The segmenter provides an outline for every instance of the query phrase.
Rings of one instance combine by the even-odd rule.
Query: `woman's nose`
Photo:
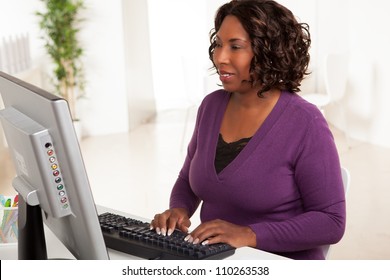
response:
[[[220,47],[218,48],[216,48],[214,52],[214,63],[218,64],[227,64],[229,61],[229,57],[230,59],[229,53],[227,49],[228,48]]]

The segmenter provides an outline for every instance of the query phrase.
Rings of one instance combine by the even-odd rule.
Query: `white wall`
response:
[[[367,6],[365,1],[360,0],[355,3],[351,1],[351,18],[349,27],[351,34],[350,49],[354,50],[351,57],[355,58],[353,61],[357,67],[351,69],[351,75],[349,91],[350,115],[351,121],[355,121],[351,130],[354,136],[366,141],[385,146],[390,147],[390,111],[388,106],[390,103],[389,81],[390,73],[390,55],[388,49],[390,42],[390,35],[388,28],[390,25],[390,19],[388,13],[388,4],[383,1],[377,0],[370,1],[370,5]]]
[[[141,0],[134,1],[116,0],[108,2],[103,0],[85,0],[86,9],[82,15],[85,19],[80,36],[81,45],[85,49],[84,64],[86,76],[86,97],[80,100],[78,111],[83,124],[83,132],[85,136],[125,132],[135,127],[141,122],[155,114],[155,107],[152,87],[145,87],[139,91],[140,85],[153,85],[151,71],[145,72],[146,67],[150,66],[150,54],[143,53],[147,48],[134,50],[131,39],[137,42],[142,41],[138,35],[148,33],[147,20],[147,9],[146,2]],[[50,74],[50,61],[43,46],[44,42],[40,38],[40,33],[38,25],[38,18],[33,14],[38,10],[43,12],[43,6],[40,0],[18,0],[12,1],[0,0],[0,39],[5,36],[28,32],[30,34],[31,48],[34,65],[43,71],[43,83],[37,85],[51,91],[48,75]],[[134,18],[133,24],[139,22],[140,32],[135,32],[135,28],[131,29],[128,22],[128,18]],[[144,58],[142,66],[130,63],[132,57]],[[139,70],[142,72],[135,81],[132,73]]]
[[[311,5],[314,17],[310,15],[307,19],[311,26],[313,45],[311,54],[314,59],[312,66],[313,76],[303,83],[303,91],[325,92],[323,77],[323,59],[327,53],[346,53],[349,61],[348,83],[345,97],[342,101],[343,108],[346,112],[346,124],[342,119],[339,108],[333,103],[326,108],[326,115],[329,122],[342,130],[346,130],[349,137],[390,148],[390,111],[387,107],[390,102],[390,98],[387,81],[390,74],[388,66],[390,62],[390,55],[387,49],[390,43],[390,35],[388,28],[390,21],[386,2],[381,0],[373,0],[368,2],[363,0],[315,0]],[[282,0],[283,3],[298,15],[308,16],[310,9],[306,9],[305,0],[298,1],[292,0]]]
[[[38,21],[33,12],[42,7],[41,1],[35,0],[34,1],[28,0],[15,0],[11,1],[5,0],[0,0],[0,40],[4,38],[9,38],[9,36],[13,36],[23,34],[27,32],[30,34],[31,54],[35,65],[42,57],[43,53],[41,49],[42,44],[38,40],[34,39],[39,37]],[[0,41],[0,45],[2,42]]]
[[[302,90],[324,92],[321,69],[323,56],[328,52],[348,51],[350,63],[348,89],[344,104],[348,111],[348,133],[352,137],[380,145],[390,147],[390,111],[386,109],[390,99],[387,88],[388,67],[390,59],[387,49],[390,42],[388,28],[390,19],[387,14],[386,2],[381,0],[372,0],[368,3],[362,0],[280,0],[302,20],[310,24],[313,42],[311,68],[313,75],[303,83]],[[208,59],[208,33],[211,28],[215,11],[226,0],[169,0],[165,1],[147,0],[147,9],[142,13],[133,12],[132,16],[135,22],[145,23],[145,11],[149,19],[148,24],[139,24],[136,28],[142,33],[149,33],[150,47],[143,50],[137,49],[137,53],[151,59],[152,67],[143,76],[142,83],[149,85],[148,94],[153,90],[159,110],[196,103],[208,92],[216,87],[217,77],[210,78],[207,69],[211,65]],[[123,0],[106,1],[102,0],[87,0],[87,20],[82,39],[86,49],[87,88],[89,97],[83,103],[86,132],[91,135],[127,131],[131,121],[128,117],[128,103],[131,92],[128,82],[129,67],[127,53],[131,51],[131,36],[127,38],[129,26],[123,18]],[[12,1],[0,0],[0,36],[21,32],[28,30],[32,39],[38,37],[36,17],[32,13],[41,6],[40,0],[16,0]],[[31,39],[33,60],[42,61],[42,41]],[[331,105],[327,109],[327,117],[332,124],[339,126],[340,117]]]
[[[0,66],[4,67],[2,70],[12,75],[17,75],[21,79],[38,86],[42,86],[42,77],[40,69],[43,60],[44,54],[42,43],[38,38],[40,37],[38,18],[36,17],[34,13],[43,6],[41,1],[28,2],[28,0],[18,0],[12,1],[0,0],[0,47],[1,49],[0,60],[5,59],[5,55],[15,55],[14,58],[10,60],[14,63],[13,67],[6,67],[6,61],[0,62]],[[17,64],[19,58],[15,56],[21,50],[14,46],[9,44],[16,41],[23,36],[23,37],[27,36],[29,46],[28,51],[24,52],[22,58],[25,62],[22,68],[31,67],[31,71],[21,72],[19,67],[15,67],[15,63]],[[6,43],[8,42],[8,48],[12,46],[11,54],[9,49],[6,51]]]
[[[369,2],[362,0],[349,0],[344,15],[339,13],[336,18],[342,27],[342,29],[336,33],[344,35],[347,39],[347,49],[349,56],[349,65],[348,82],[346,95],[343,101],[343,106],[347,113],[347,132],[350,137],[386,147],[390,147],[390,110],[387,108],[390,103],[390,97],[388,84],[390,57],[388,50],[390,43],[390,34],[387,27],[390,26],[390,19],[388,15],[387,2],[379,0],[372,0]],[[329,121],[337,126],[340,126],[340,117],[335,107],[329,106],[328,111],[328,115]],[[335,16],[330,12],[326,15],[334,21]],[[337,40],[332,42],[337,44]],[[346,128],[341,126],[342,129]]]
[[[122,8],[121,1],[110,1],[109,5],[104,0],[86,0],[85,4],[87,8],[84,15],[85,19],[84,26],[80,38],[81,43],[85,49],[86,94],[86,99],[81,101],[80,115],[83,125],[84,133],[88,135],[95,135],[122,132],[128,131],[128,120],[125,72],[124,33],[122,19]]]
[[[203,80],[209,66],[207,50],[208,46],[208,33],[206,19],[206,0],[172,0],[168,1],[154,0],[148,0],[150,14],[149,21],[150,27],[152,62],[154,81],[154,88],[158,110],[162,110],[185,105],[200,99],[203,95]]]
[[[41,2],[36,1],[35,5],[29,5],[28,0],[13,0],[15,1],[0,0],[0,46],[2,46],[4,38],[6,40],[17,35],[25,34],[27,30],[30,35],[30,42],[32,61],[33,65],[36,66],[42,58],[43,54],[40,43],[32,39],[38,37],[39,31],[37,25],[37,21],[33,13],[34,9],[41,6]],[[6,144],[2,128],[0,127],[0,154]],[[2,99],[0,101],[0,110],[3,106]]]
[[[155,115],[155,106],[153,88],[153,80],[149,47],[149,35],[147,2],[143,0],[117,0],[108,2],[103,0],[86,0],[85,26],[81,35],[81,41],[86,50],[85,59],[87,82],[87,98],[82,103],[82,119],[86,135],[95,135],[125,132],[134,128],[151,117]]]
[[[151,45],[155,93],[158,109],[162,110],[190,104],[196,104],[208,93],[218,88],[219,78],[208,70],[212,65],[208,58],[209,32],[214,27],[214,17],[217,10],[220,6],[227,2],[226,0],[200,0],[196,1],[190,0],[173,0],[167,1],[149,0]],[[280,3],[286,5],[298,16],[300,20],[309,23],[313,31],[312,62],[313,73],[303,86],[306,91],[315,91],[317,87],[317,71],[316,66],[318,54],[317,41],[317,1],[309,0],[281,0]]]
[[[130,130],[154,116],[156,111],[156,104],[155,100],[152,67],[150,40],[149,15],[148,2],[143,0],[131,0],[133,1],[122,0],[122,11],[124,31],[125,74],[125,79],[127,90],[129,118],[129,128]]]

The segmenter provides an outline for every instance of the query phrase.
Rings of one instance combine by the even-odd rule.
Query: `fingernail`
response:
[[[194,246],[195,245],[198,244],[200,240],[197,238],[193,241]]]
[[[159,236],[161,233],[161,231],[159,227],[156,228],[156,232]]]
[[[209,240],[206,240],[202,242],[202,245],[207,245],[209,242]]]
[[[175,230],[169,229],[167,235],[170,236],[173,232]]]
[[[194,242],[193,241],[193,237],[191,235],[187,235],[184,240],[185,241],[189,242],[190,243]]]
[[[166,229],[164,228],[160,230],[162,231],[161,232],[163,236],[166,236]]]
[[[150,230],[153,230],[154,228],[151,224],[150,226]]]

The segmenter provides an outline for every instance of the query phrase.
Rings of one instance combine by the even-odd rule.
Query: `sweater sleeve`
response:
[[[303,211],[302,213],[284,221],[269,221],[250,225],[257,237],[257,247],[263,250],[277,252],[288,252],[299,251],[314,248],[323,245],[337,243],[343,236],[345,229],[346,214],[345,211],[345,197],[341,174],[341,169],[337,151],[333,137],[324,118],[318,117],[313,119],[307,129],[306,134],[296,155],[294,166],[294,180],[301,197]]]
[[[200,200],[192,190],[190,184],[189,179],[190,167],[192,159],[196,151],[197,146],[197,142],[199,122],[201,109],[203,107],[199,107],[198,113],[192,137],[188,145],[186,157],[184,163],[177,179],[173,187],[170,198],[170,208],[183,208],[187,209],[190,217],[193,215],[200,203]]]

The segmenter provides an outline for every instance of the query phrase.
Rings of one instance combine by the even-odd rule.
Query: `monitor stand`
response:
[[[18,260],[47,260],[47,253],[45,237],[42,216],[42,211],[39,205],[34,206],[28,205],[21,195],[19,195],[18,210]]]

